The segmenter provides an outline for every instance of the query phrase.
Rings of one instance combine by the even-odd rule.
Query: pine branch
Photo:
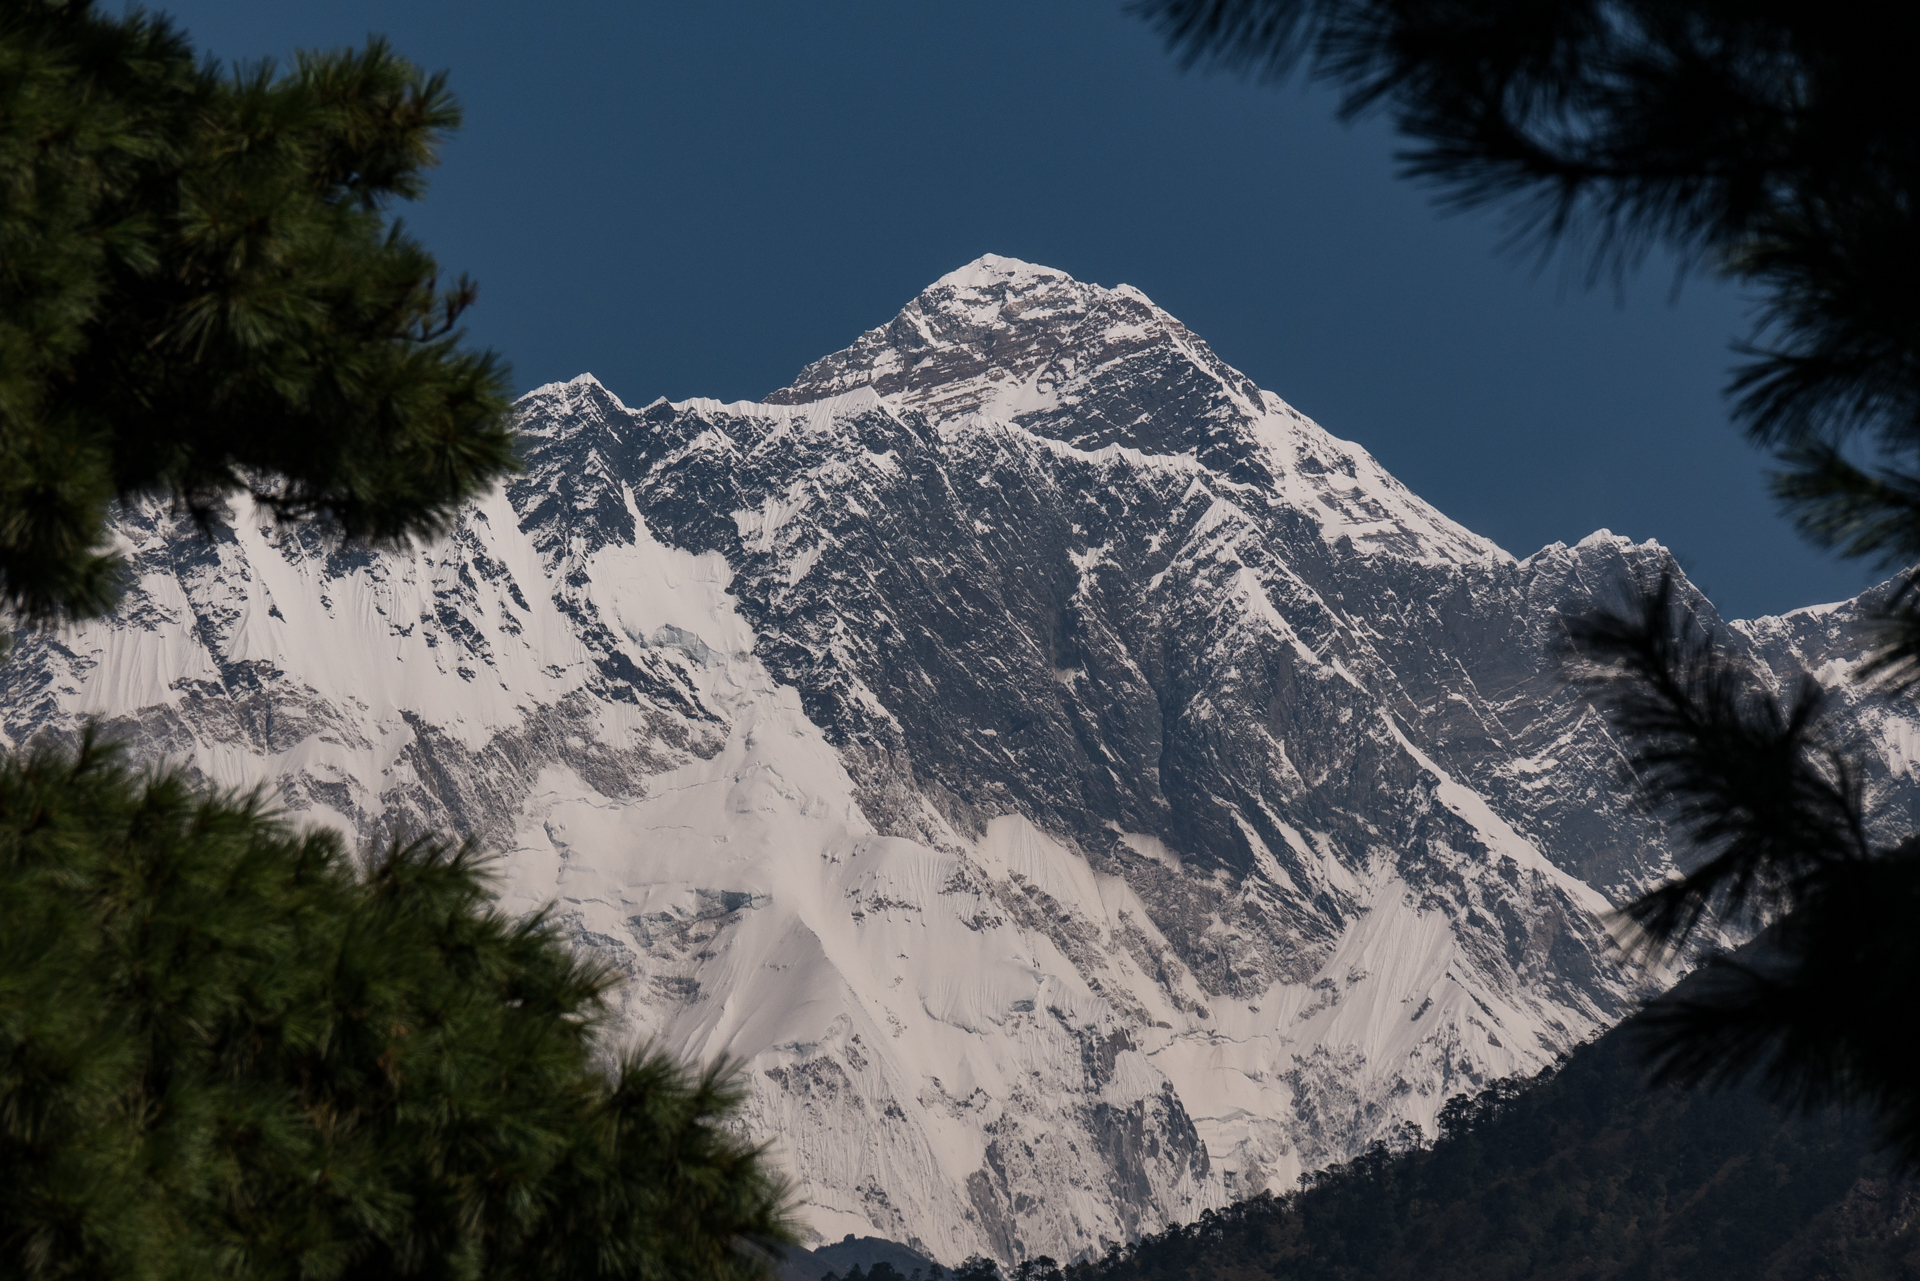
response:
[[[1711,912],[1762,922],[1793,904],[1809,877],[1833,863],[1869,855],[1858,783],[1825,733],[1821,687],[1805,678],[1784,706],[1749,669],[1727,656],[1676,602],[1671,578],[1665,577],[1626,614],[1600,613],[1568,619],[1568,644],[1623,740],[1635,785],[1655,811],[1686,834],[1697,860],[1682,876],[1651,891],[1624,909],[1654,951],[1684,944]]]
[[[8,269],[0,275],[0,608],[40,623],[102,614],[116,597],[118,565],[107,546],[111,502],[165,496],[208,525],[234,494],[253,492],[281,521],[325,520],[344,536],[392,546],[443,534],[464,504],[516,469],[505,366],[494,354],[465,349],[459,325],[476,292],[464,277],[446,291],[435,259],[383,211],[394,201],[421,197],[439,145],[460,118],[443,76],[428,76],[376,39],[359,51],[301,55],[286,74],[267,61],[220,74],[165,23],[46,0],[28,0],[0,11],[0,188],[12,193],[0,208]]]
[[[1154,24],[1183,63],[1281,78],[1297,72],[1340,91],[1343,117],[1387,113],[1410,146],[1400,154],[1405,174],[1433,185],[1446,209],[1498,208],[1507,228],[1506,251],[1546,262],[1558,253],[1589,287],[1606,278],[1620,286],[1657,246],[1673,252],[1682,269],[1721,272],[1754,286],[1763,302],[1759,327],[1732,384],[1739,416],[1757,438],[1772,443],[1864,431],[1895,451],[1920,446],[1920,136],[1906,123],[1920,116],[1920,82],[1908,65],[1920,35],[1920,11],[1881,0],[1850,0],[1824,5],[1677,0],[1138,0],[1133,10]]]

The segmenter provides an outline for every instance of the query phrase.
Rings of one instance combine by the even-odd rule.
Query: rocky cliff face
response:
[[[1518,560],[1413,497],[1358,446],[1338,440],[1238,373],[1140,293],[989,256],[935,283],[894,319],[760,403],[660,402],[632,410],[587,375],[526,396],[527,473],[468,513],[450,540],[408,556],[346,551],[242,509],[211,544],[155,506],[123,516],[137,583],[116,621],[24,637],[0,675],[0,729],[13,745],[98,717],[142,758],[172,758],[234,786],[272,781],[289,807],[374,842],[417,829],[477,832],[504,853],[502,895],[515,908],[555,901],[576,939],[622,967],[627,1028],[692,1056],[740,1058],[750,1090],[745,1122],[793,1169],[820,1237],[879,1234],[940,1257],[1076,1255],[1337,1161],[1493,1076],[1533,1069],[1617,1018],[1632,996],[1599,915],[1673,866],[1667,838],[1620,789],[1618,749],[1552,656],[1559,606],[1608,597],[1623,575],[1678,572],[1662,548],[1599,535]],[[1779,676],[1841,676],[1860,649],[1852,603],[1727,627],[1728,638]],[[1891,822],[1914,818],[1920,730],[1903,712],[1862,702],[1847,711],[1871,755],[1869,787]]]

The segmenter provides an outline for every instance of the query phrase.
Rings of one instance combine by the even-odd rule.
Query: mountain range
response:
[[[514,911],[551,904],[573,938],[629,976],[617,997],[623,1035],[741,1065],[745,1125],[794,1176],[815,1242],[881,1236],[938,1259],[1084,1256],[1348,1159],[1494,1079],[1536,1070],[1623,1017],[1648,981],[1616,959],[1607,911],[1672,871],[1683,852],[1626,787],[1619,743],[1558,658],[1561,611],[1618,602],[1624,585],[1672,574],[1700,619],[1780,685],[1809,673],[1832,686],[1881,823],[1920,819],[1920,722],[1846,684],[1874,598],[1724,623],[1662,547],[1600,533],[1520,559],[1444,517],[1376,463],[1243,376],[1141,292],[990,255],[934,282],[898,314],[760,402],[626,402],[586,374],[519,401],[525,468],[432,547],[375,552],[237,504],[209,535],[159,501],[128,505],[117,520],[132,584],[115,618],[58,632],[22,632],[0,673],[0,739],[15,747],[97,721],[137,759],[174,762],[223,787],[270,786],[296,815],[339,827],[368,849],[415,832],[473,833],[499,853],[500,897]]]

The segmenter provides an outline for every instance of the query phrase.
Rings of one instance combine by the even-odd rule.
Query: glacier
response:
[[[1541,1066],[1624,1015],[1645,978],[1617,963],[1607,910],[1672,871],[1679,851],[1624,787],[1618,743],[1554,658],[1560,608],[1612,601],[1622,582],[1667,573],[1726,643],[1782,683],[1809,672],[1833,686],[1881,823],[1920,818],[1920,721],[1847,685],[1873,598],[1724,624],[1662,547],[1601,533],[1520,559],[1444,517],[1376,463],[1246,378],[1139,291],[989,255],[933,283],[895,317],[760,402],[625,402],[587,374],[520,400],[526,471],[466,511],[449,538],[405,553],[360,549],[236,502],[210,537],[157,501],[127,506],[116,523],[133,583],[113,620],[19,634],[0,676],[0,738],[14,748],[97,721],[138,760],[174,762],[223,787],[271,786],[283,807],[371,846],[421,831],[473,833],[498,852],[501,901],[515,912],[553,904],[569,936],[628,976],[616,997],[622,1035],[738,1063],[747,1093],[741,1123],[793,1176],[814,1241],[882,1235],[939,1258],[1081,1256],[1426,1128],[1450,1095]]]

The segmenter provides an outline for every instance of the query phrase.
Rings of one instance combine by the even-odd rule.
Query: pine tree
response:
[[[692,1075],[655,1052],[606,1059],[608,971],[574,956],[546,916],[512,920],[493,907],[484,859],[471,846],[428,839],[392,847],[362,870],[331,832],[294,829],[251,797],[210,793],[174,773],[132,776],[89,737],[74,754],[50,749],[0,759],[0,1275],[39,1279],[617,1278],[719,1281],[765,1276],[790,1236],[783,1186],[729,1128],[738,1098],[722,1069]],[[420,195],[438,142],[460,119],[442,77],[427,77],[384,45],[220,73],[161,18],[101,16],[87,0],[17,0],[0,8],[0,613],[43,624],[110,610],[121,568],[106,539],[113,501],[165,495],[211,527],[232,494],[248,494],[285,520],[318,520],[344,537],[394,544],[442,531],[460,506],[515,466],[502,364],[463,347],[459,323],[475,292],[465,279],[443,289],[435,261],[385,210]]]
[[[463,349],[458,324],[475,291],[464,278],[443,289],[436,261],[385,212],[391,202],[420,196],[439,141],[460,121],[443,76],[427,77],[377,40],[358,52],[303,55],[283,75],[270,63],[226,73],[196,62],[190,44],[164,20],[140,14],[106,18],[86,0],[18,0],[0,9],[0,604],[31,621],[99,615],[115,600],[119,565],[106,540],[109,503],[142,495],[168,496],[203,520],[217,519],[226,496],[249,492],[284,519],[323,518],[344,535],[391,543],[440,532],[461,504],[514,466],[503,365],[491,354]]]
[[[1182,57],[1278,79],[1298,69],[1342,91],[1346,116],[1387,113],[1409,143],[1403,166],[1455,208],[1495,205],[1508,215],[1513,247],[1543,255],[1566,249],[1588,283],[1623,278],[1657,245],[1750,288],[1760,298],[1759,323],[1729,384],[1736,415],[1755,442],[1778,452],[1775,492],[1809,538],[1844,554],[1909,565],[1920,555],[1920,136],[1919,9],[1877,0],[1137,0]],[[1920,1164],[1920,1074],[1913,1073],[1903,1012],[1920,1004],[1920,835],[1877,841],[1849,750],[1826,729],[1824,693],[1810,680],[1783,701],[1677,612],[1668,583],[1628,584],[1638,603],[1622,612],[1568,620],[1571,647],[1623,733],[1638,784],[1694,845],[1686,875],[1625,909],[1651,953],[1681,946],[1711,916],[1763,931],[1751,947],[1650,1011],[1650,1053],[1668,1078],[1720,1082],[1756,1073],[1781,1096],[1804,1103],[1846,1098],[1872,1106],[1897,1152]],[[1908,569],[1877,620],[1876,651],[1858,675],[1895,699],[1920,682],[1920,576]]]
[[[725,1124],[736,1097],[717,1071],[692,1078],[656,1053],[629,1056],[607,1070],[599,1046],[610,973],[572,953],[546,916],[511,920],[492,906],[480,856],[430,840],[395,846],[362,873],[330,831],[295,831],[249,797],[208,796],[169,772],[134,778],[90,740],[75,755],[47,749],[0,767],[0,1273],[21,1278],[383,1277],[742,1278],[762,1275],[788,1236],[783,1188]]]

